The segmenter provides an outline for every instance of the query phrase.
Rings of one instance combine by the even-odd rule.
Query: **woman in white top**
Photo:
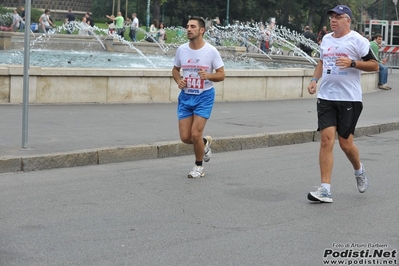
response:
[[[166,32],[164,28],[164,24],[162,23],[159,24],[158,37],[158,41],[160,44],[164,44],[165,42]]]
[[[89,35],[89,25],[87,23],[87,19],[84,15],[84,17],[82,17],[82,20],[80,24],[79,22],[79,30],[78,34],[81,35]]]
[[[153,40],[157,40],[156,37],[158,31],[157,27],[158,29],[158,20],[157,22],[156,18],[150,26],[150,30],[149,28],[150,35],[155,39]]]
[[[21,18],[18,13],[17,9],[14,9],[13,14],[13,18],[12,25],[13,31],[17,31],[18,28],[19,30],[21,19]]]

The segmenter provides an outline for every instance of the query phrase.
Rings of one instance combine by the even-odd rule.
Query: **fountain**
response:
[[[175,49],[182,43],[187,41],[184,34],[178,34],[171,44],[150,43],[143,41],[133,43],[114,35],[110,37],[107,30],[96,28],[92,29],[93,34],[85,36],[64,34],[58,34],[64,29],[65,25],[55,29],[54,34],[43,34],[33,33],[34,39],[31,44],[30,91],[30,103],[54,103],[99,102],[103,103],[176,102],[179,91],[171,75]],[[303,53],[302,56],[292,56],[267,54],[259,50],[256,42],[257,28],[244,25],[234,25],[227,27],[212,28],[213,33],[223,38],[218,39],[223,45],[217,47],[226,63],[226,81],[216,84],[216,101],[234,101],[279,99],[288,98],[315,97],[307,93],[307,87],[316,61]],[[0,102],[17,103],[22,102],[22,57],[23,33],[0,32],[0,49],[7,50],[0,53]],[[309,43],[302,35],[276,25],[273,36],[275,44],[302,53],[295,45],[296,42]],[[366,91],[375,89],[377,82],[376,73],[363,73],[363,86]],[[253,52],[247,52],[247,47],[239,45],[245,40],[250,41]],[[80,23],[74,23],[73,32],[83,28]],[[217,46],[208,32],[205,39]],[[167,31],[180,30],[182,28],[168,28]],[[280,65],[283,61],[291,63],[288,65]],[[240,34],[246,32],[246,39]]]

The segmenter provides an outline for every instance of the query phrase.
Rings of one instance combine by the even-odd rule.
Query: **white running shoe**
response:
[[[357,187],[360,193],[363,193],[368,189],[369,185],[368,180],[365,174],[365,169],[363,164],[361,164],[362,169],[362,173],[360,175],[356,176],[355,176],[357,183]]]
[[[188,178],[199,178],[204,176],[205,174],[203,170],[203,168],[204,167],[195,165],[188,175]]]
[[[205,136],[204,138],[206,141],[204,149],[204,154],[203,159],[205,162],[209,162],[210,159],[212,154],[210,146],[211,146],[212,141],[212,137],[208,135],[209,136]]]
[[[313,201],[321,202],[332,203],[333,201],[331,193],[328,193],[326,189],[324,187],[320,186],[317,190],[313,192],[309,192],[307,198],[308,196],[308,200]]]

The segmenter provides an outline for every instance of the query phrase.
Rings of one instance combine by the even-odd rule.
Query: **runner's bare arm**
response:
[[[308,91],[310,94],[314,94],[315,93],[317,88],[317,84],[316,84],[321,77],[322,75],[322,70],[323,64],[322,60],[319,60],[318,64],[317,64],[313,75],[310,83],[308,86]]]
[[[201,69],[198,73],[201,78],[201,79],[205,79],[209,80],[213,82],[219,82],[224,80],[225,78],[224,66],[220,68],[215,70],[215,73],[209,73]]]
[[[177,84],[179,89],[181,89],[185,87],[186,87],[186,82],[185,80],[181,78],[180,69],[179,67],[174,66],[172,70],[172,74],[173,78]]]

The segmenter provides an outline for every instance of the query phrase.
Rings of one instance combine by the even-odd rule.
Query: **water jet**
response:
[[[176,102],[179,91],[171,76],[171,71],[175,50],[181,43],[185,42],[184,35],[172,43],[163,45],[142,41],[133,43],[107,34],[82,36],[78,35],[56,34],[48,35],[33,33],[30,74],[30,103],[71,103],[94,102],[109,103]],[[314,61],[318,59],[295,56],[264,54],[256,51],[248,52],[246,47],[239,46],[240,38],[237,32],[243,29],[237,26],[226,29],[219,29],[230,33],[223,41],[226,45],[217,47],[225,61],[226,81],[216,84],[216,101],[240,101],[316,97],[307,94],[307,86],[313,71]],[[0,56],[0,103],[20,103],[22,99],[22,61],[11,61],[1,57],[8,53],[14,59],[22,58],[23,33],[0,32]],[[376,73],[362,73],[362,83],[364,91],[375,90],[378,78]],[[36,55],[48,56],[56,53],[61,60],[54,63],[39,60],[42,64],[32,62]],[[277,28],[278,40],[288,45],[293,43],[288,40],[289,31],[283,27]],[[300,35],[290,33],[298,39]],[[100,60],[99,64],[94,64],[95,60]]]

